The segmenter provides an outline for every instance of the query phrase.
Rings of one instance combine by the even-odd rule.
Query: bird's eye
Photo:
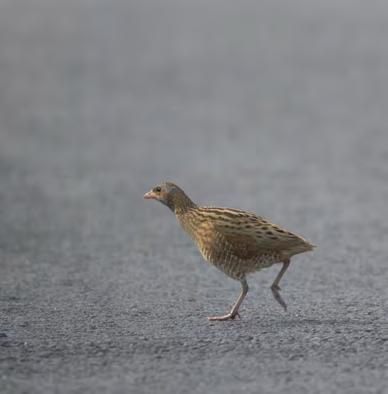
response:
[[[159,187],[155,187],[154,190],[154,191],[158,193],[161,192],[161,187],[157,186]]]

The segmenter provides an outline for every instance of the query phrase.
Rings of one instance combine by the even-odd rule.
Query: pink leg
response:
[[[272,285],[271,284],[271,289],[274,297],[279,304],[285,309],[283,310],[287,310],[287,306],[280,294],[279,291],[281,290],[278,284],[286,271],[290,263],[290,260],[287,260],[283,262],[283,266],[281,270],[275,279]]]

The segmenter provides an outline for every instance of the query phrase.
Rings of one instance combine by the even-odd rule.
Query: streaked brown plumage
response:
[[[286,309],[286,305],[280,294],[279,282],[289,265],[291,256],[311,250],[315,247],[302,238],[267,221],[263,218],[252,213],[236,209],[198,206],[190,200],[183,190],[173,183],[165,182],[155,187],[143,196],[147,199],[156,199],[169,207],[175,214],[182,227],[195,242],[204,259],[213,264],[230,277],[240,281],[242,285],[242,292],[228,315],[209,317],[209,320],[223,320],[234,319],[238,315],[238,310],[248,291],[246,275],[277,263],[283,263],[282,268],[272,284],[271,289],[276,300]]]

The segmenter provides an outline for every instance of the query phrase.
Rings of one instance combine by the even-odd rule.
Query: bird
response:
[[[234,320],[236,316],[240,318],[239,309],[249,289],[246,277],[252,273],[279,263],[282,267],[271,286],[272,293],[276,301],[287,311],[287,306],[280,294],[279,283],[289,266],[291,257],[297,254],[313,250],[315,246],[300,236],[282,228],[253,213],[238,209],[196,205],[179,186],[172,182],[167,181],[160,183],[144,194],[144,198],[156,200],[167,206],[175,215],[182,228],[192,239],[198,248],[204,260],[212,264],[231,278],[240,281],[242,289],[241,293],[229,312],[223,315],[207,317],[211,321],[219,321]]]

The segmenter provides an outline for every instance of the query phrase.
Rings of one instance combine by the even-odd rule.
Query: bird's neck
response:
[[[184,206],[179,208],[180,209],[175,209],[175,214],[178,221],[181,226],[184,230],[191,238],[196,239],[196,230],[198,226],[198,218],[197,211],[198,207],[193,203]]]
[[[196,207],[196,204],[182,191],[180,191],[176,193],[175,192],[171,199],[167,204],[172,211],[178,216],[184,215],[186,213],[190,210]]]

